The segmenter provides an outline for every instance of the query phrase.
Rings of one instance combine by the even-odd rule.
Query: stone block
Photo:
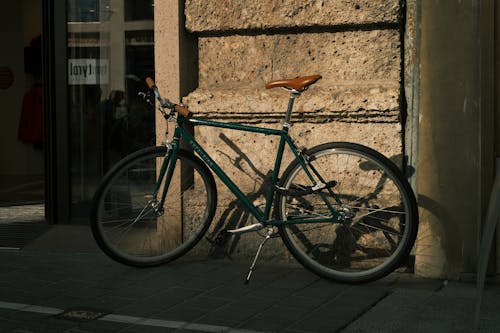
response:
[[[186,0],[185,12],[186,18],[186,26],[190,31],[197,32],[267,29],[302,27],[349,26],[370,25],[384,23],[398,23],[400,19],[400,0],[362,0],[350,1],[342,0],[338,1],[326,0],[279,0],[261,1],[247,0],[222,2],[207,0]]]
[[[276,122],[281,120],[288,101],[288,96],[278,89],[266,91],[263,86],[269,81],[303,75],[320,74],[324,77],[300,98],[296,102],[294,119],[311,122],[326,122],[334,120],[349,122],[398,122],[400,117],[400,35],[398,30],[372,30],[366,31],[334,32],[294,34],[235,35],[220,37],[199,37],[199,88],[183,99],[191,110],[201,116],[240,122]]]
[[[216,120],[279,128],[288,103],[288,94],[279,89],[266,90],[264,86],[268,81],[317,74],[324,77],[296,100],[292,120],[294,124],[290,131],[298,146],[309,147],[331,141],[347,141],[361,143],[377,150],[394,160],[398,165],[402,165],[401,88],[401,0],[285,0],[256,1],[244,0],[223,2],[204,0],[185,0],[186,27],[198,37],[198,88],[182,99],[196,116]],[[195,127],[195,138],[253,202],[262,202],[274,162],[279,138],[231,130],[206,127]],[[216,179],[219,197],[217,214],[207,236],[195,250],[215,256],[226,256],[249,259],[255,254],[260,236],[254,234],[226,237],[221,231],[228,228],[235,228],[256,222],[223,184]],[[289,260],[290,257],[280,240],[267,244],[262,256],[266,259]],[[292,153],[285,151],[282,172],[292,158]]]
[[[339,121],[344,122],[398,122],[400,117],[399,100],[399,86],[321,86],[314,86],[296,99],[292,119],[296,121],[321,122]],[[233,122],[279,122],[283,120],[287,106],[289,94],[279,89],[268,90],[262,89],[243,89],[239,90],[227,89],[210,90],[198,89],[184,98],[183,102],[189,106],[190,110],[198,116]]]
[[[195,127],[195,138],[225,172],[255,204],[263,204],[268,182],[272,172],[279,138],[239,131],[206,127]],[[364,123],[302,123],[294,123],[289,132],[297,145],[310,148],[318,144],[333,141],[350,141],[366,145],[379,151],[401,166],[402,143],[401,136],[401,127],[399,123],[382,123],[378,124]],[[260,237],[255,234],[248,234],[240,236],[226,236],[221,231],[227,228],[234,228],[256,223],[255,219],[250,215],[236,198],[216,176],[216,181],[218,192],[218,206],[216,215],[206,238],[197,248],[199,254],[210,253],[214,256],[229,256],[236,259],[250,259],[256,251]],[[291,260],[282,242],[276,241],[268,243],[262,259],[269,260]],[[283,171],[293,158],[292,153],[286,148],[281,171]],[[262,124],[258,126],[269,128],[279,128],[279,124]]]
[[[211,88],[218,86],[234,89],[253,87],[263,87],[267,81],[321,73],[323,77],[319,85],[358,84],[396,83],[400,81],[401,63],[400,36],[398,30],[349,31],[348,32],[245,36],[237,35],[221,37],[207,37],[199,38],[199,88]]]

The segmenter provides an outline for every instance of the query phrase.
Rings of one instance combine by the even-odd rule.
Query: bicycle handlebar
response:
[[[148,87],[152,90],[160,104],[161,108],[168,108],[174,110],[183,116],[186,117],[190,115],[190,111],[186,108],[184,106],[172,103],[167,99],[163,99],[160,94],[158,89],[153,79],[149,77],[148,76],[145,80]]]
[[[189,116],[191,112],[186,108],[181,105],[175,105],[175,111],[176,111],[180,114],[185,117],[187,117]]]

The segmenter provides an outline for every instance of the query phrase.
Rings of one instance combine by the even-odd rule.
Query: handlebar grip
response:
[[[146,77],[145,81],[149,88],[153,90],[158,100],[163,104],[164,102],[168,102],[168,104],[161,106],[170,107],[169,105],[173,105],[167,100],[163,101],[159,93],[154,81],[151,77]],[[190,111],[186,108],[180,105],[175,105],[175,111],[182,115],[182,116],[187,117],[190,115]]]
[[[175,111],[176,111],[180,114],[185,117],[188,117],[190,115],[190,111],[186,108],[180,105],[175,105]]]
[[[150,77],[148,77],[145,79],[146,83],[151,90],[154,86],[155,88],[155,83],[153,79]]]

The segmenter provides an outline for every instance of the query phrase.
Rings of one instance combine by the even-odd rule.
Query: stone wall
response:
[[[248,0],[224,2],[205,0],[185,0],[186,28],[198,37],[198,88],[182,99],[197,116],[234,122],[258,124],[266,127],[279,128],[288,100],[288,95],[280,89],[266,90],[263,85],[271,80],[316,74],[321,74],[324,78],[316,83],[296,101],[291,132],[299,145],[308,147],[330,141],[350,141],[368,145],[400,163],[403,152],[402,123],[401,44],[402,10],[399,0],[364,0],[254,1]],[[235,182],[257,201],[263,192],[263,186],[273,166],[277,140],[266,136],[209,128],[196,128],[195,136]],[[233,256],[252,256],[257,246],[254,236],[234,237],[230,239],[220,238],[215,242],[221,229],[252,223],[251,218],[239,208],[234,197],[222,184],[218,183],[219,202],[218,213],[208,237],[212,253]],[[266,250],[268,256],[284,258],[284,251]]]

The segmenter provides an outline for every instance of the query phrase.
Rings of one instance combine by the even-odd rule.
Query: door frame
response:
[[[66,1],[59,1],[43,0],[42,5],[43,24],[42,69],[44,92],[44,122],[45,126],[44,137],[45,173],[45,214],[48,224],[70,223],[70,201],[69,132],[68,100],[67,91],[67,66]]]

